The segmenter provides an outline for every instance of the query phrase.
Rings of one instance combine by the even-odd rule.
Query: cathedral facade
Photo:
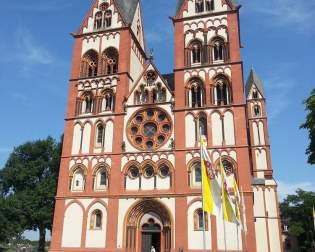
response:
[[[153,248],[156,252],[203,251],[203,230],[206,229],[206,251],[281,252],[282,248],[276,183],[274,179],[271,163],[266,111],[266,103],[263,83],[252,68],[246,84],[243,81],[243,65],[240,54],[239,6],[235,0],[178,0],[173,20],[174,32],[174,72],[167,74],[160,73],[154,62],[153,55],[146,53],[141,4],[141,0],[94,0],[91,8],[77,32],[73,33],[74,41],[73,59],[65,124],[64,142],[56,200],[51,246],[50,251],[112,251],[149,252]],[[211,216],[202,217],[201,176],[199,139],[201,135],[206,136],[209,153],[214,167],[218,167],[221,159],[228,177],[234,175],[244,196],[244,205],[242,209],[243,229],[231,223],[223,223],[222,218]]]

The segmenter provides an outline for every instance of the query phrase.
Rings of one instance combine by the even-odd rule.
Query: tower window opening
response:
[[[102,25],[103,15],[101,11],[100,11],[96,13],[95,16],[94,29],[95,29],[97,30],[102,28]]]
[[[102,55],[102,74],[108,75],[115,74],[118,72],[118,66],[119,54],[116,48],[112,47],[110,47],[106,49]]]
[[[87,114],[92,113],[93,105],[93,100],[92,95],[89,94],[85,96],[84,99],[82,110],[83,115],[84,114]]]
[[[102,147],[102,148],[104,147],[105,137],[105,127],[104,129],[103,125],[99,125],[97,128],[97,147]]]
[[[215,8],[214,4],[214,0],[206,0],[206,11],[213,11]]]
[[[92,213],[91,218],[90,225],[90,229],[92,229],[97,230],[102,229],[102,218],[103,216],[101,211],[100,210],[96,210]]]
[[[196,13],[200,13],[204,12],[204,0],[196,0],[195,5],[195,7]]]
[[[201,63],[201,44],[199,43],[194,43],[192,46],[191,52],[192,56],[192,63],[194,64]]]
[[[218,79],[215,86],[214,91],[214,104],[217,105],[227,105],[231,104],[231,96],[232,98],[230,86],[227,80],[225,79]]]
[[[205,230],[208,230],[208,215],[205,211],[204,213],[205,215],[203,219],[203,211],[200,207],[200,209],[195,210],[194,215],[194,227],[195,231],[200,231],[204,229],[205,227]],[[205,220],[205,224],[204,222]]]
[[[254,90],[252,94],[253,99],[258,99],[258,94],[257,90]]]
[[[261,109],[259,105],[255,105],[254,108],[254,116],[256,117],[260,117],[261,115]]]
[[[106,28],[111,27],[112,23],[112,11],[110,10],[106,10],[105,12],[104,27]]]
[[[91,77],[95,77],[97,76],[98,62],[98,56],[97,52],[93,50],[90,50],[86,53],[85,53],[82,59],[81,64],[81,69],[80,74],[82,78]]]
[[[223,41],[219,41],[219,40],[215,42],[213,48],[213,53],[214,61],[220,61],[224,60],[224,46]]]

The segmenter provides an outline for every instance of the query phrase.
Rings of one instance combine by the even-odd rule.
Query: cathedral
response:
[[[174,69],[172,73],[162,74],[154,62],[153,53],[146,50],[141,0],[94,0],[91,7],[78,30],[73,34],[74,46],[65,125],[63,149],[57,193],[50,251],[55,252],[118,252],[151,252],[204,251],[204,242],[207,251],[282,252],[282,248],[277,189],[271,162],[266,109],[266,100],[263,83],[252,68],[245,84],[241,52],[239,13],[240,7],[236,0],[177,0],[176,9],[170,23],[174,28]],[[200,138],[206,135],[208,151],[214,167],[220,166],[221,160],[227,176],[235,176],[245,202],[241,210],[243,227],[239,228],[236,224],[223,222],[222,218],[207,215],[203,219],[201,187]],[[233,187],[228,190],[233,195]]]

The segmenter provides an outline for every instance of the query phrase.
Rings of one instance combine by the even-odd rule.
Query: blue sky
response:
[[[0,133],[0,166],[2,168],[12,148],[29,140],[44,138],[50,135],[58,139],[63,130],[73,40],[69,33],[76,30],[91,5],[91,0],[52,0],[48,1],[38,0],[2,0],[2,13],[0,17],[0,90],[1,94],[0,105],[3,114]],[[241,1],[242,7],[241,11],[242,57],[244,62],[246,79],[251,64],[265,83],[268,106],[269,124],[274,174],[279,183],[280,197],[293,192],[297,187],[315,191],[315,168],[307,165],[305,152],[308,142],[307,132],[298,128],[306,116],[302,102],[315,86],[314,73],[315,51],[314,47],[315,33],[313,18],[315,14],[315,1],[277,0],[263,1],[259,0]],[[171,72],[173,68],[173,33],[172,24],[168,17],[174,15],[176,0],[143,0],[143,9],[147,49],[154,48],[155,61],[162,73]]]

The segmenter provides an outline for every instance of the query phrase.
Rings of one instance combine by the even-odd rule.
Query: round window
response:
[[[139,178],[139,169],[138,168],[133,166],[133,168],[132,166],[129,170],[129,177],[133,179],[137,178],[138,176]]]
[[[128,123],[127,129],[127,133],[128,139],[134,147],[140,150],[147,151],[152,151],[158,149],[167,143],[171,136],[172,130],[172,124],[171,119],[168,115],[167,112],[159,108],[149,108],[147,109],[142,109],[136,112],[130,119]]]
[[[164,165],[160,167],[160,175],[161,177],[165,177],[169,176],[169,170],[168,166]]]
[[[152,166],[147,166],[144,171],[144,175],[146,178],[150,178],[153,177],[154,173],[154,170]]]

